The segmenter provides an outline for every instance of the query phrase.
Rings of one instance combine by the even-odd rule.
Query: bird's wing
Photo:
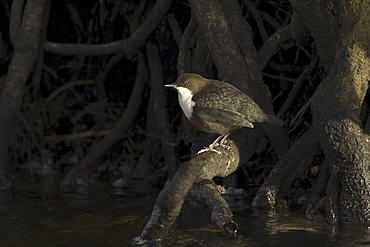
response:
[[[194,112],[201,119],[207,121],[216,122],[232,126],[246,127],[253,128],[254,126],[245,116],[236,110],[231,107],[240,104],[239,99],[238,91],[233,91],[234,97],[230,97],[228,90],[231,85],[227,84],[226,83],[226,87],[219,88],[220,83],[213,83],[208,89],[207,93],[198,93],[193,96],[193,100],[195,101]]]
[[[254,126],[251,122],[247,121],[245,117],[241,114],[237,112],[231,110],[219,108],[211,107],[213,108],[207,107],[198,107],[195,107],[196,112],[197,110],[198,117],[203,118],[204,120],[222,123],[225,124],[235,126],[254,128]]]

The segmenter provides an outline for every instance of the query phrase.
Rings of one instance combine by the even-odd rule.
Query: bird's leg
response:
[[[221,143],[225,136],[227,137],[227,135],[221,135],[217,137],[213,143],[209,145],[210,150],[211,149],[216,146],[220,145],[219,141],[221,140]]]
[[[229,148],[229,146],[223,144],[223,143],[229,135],[227,134],[225,135],[221,135],[216,138],[214,142],[207,147],[205,147],[199,151],[198,150],[198,155],[204,152],[211,151],[215,152],[219,154],[221,154],[221,152],[217,150],[213,149],[215,148],[213,147],[220,146],[224,148]]]
[[[216,139],[217,141],[216,143],[216,141],[212,144],[215,145],[212,147],[217,146],[221,146],[221,147],[229,149],[229,146],[223,144],[226,139],[227,139],[229,135],[227,134],[225,135],[218,136],[223,138],[219,138],[221,139],[218,143],[218,140],[217,140],[218,138]]]

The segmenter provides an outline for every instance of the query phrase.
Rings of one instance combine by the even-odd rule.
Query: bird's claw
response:
[[[198,151],[197,154],[198,155],[204,153],[208,151],[210,151],[214,152],[218,154],[221,154],[221,152],[217,150],[213,149],[213,147],[204,147],[204,148]]]
[[[207,147],[205,147],[197,152],[198,155],[205,152],[210,151],[214,152],[218,154],[221,154],[222,152],[215,149],[213,148],[215,147],[219,147],[223,148],[227,150],[230,150],[231,147],[227,145],[220,143],[214,143]]]
[[[230,150],[231,147],[228,145],[220,143],[215,143],[213,147],[217,147],[218,146],[228,150]]]

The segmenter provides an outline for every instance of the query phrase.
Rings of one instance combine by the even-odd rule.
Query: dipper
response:
[[[176,89],[178,93],[178,97],[180,105],[185,115],[194,126],[200,130],[207,133],[219,134],[216,140],[206,149],[202,149],[199,153],[207,151],[217,151],[212,148],[218,145],[222,145],[223,143],[233,130],[243,127],[254,128],[253,123],[257,123],[268,122],[273,124],[282,126],[284,122],[276,117],[266,113],[247,95],[232,85],[226,82],[212,79],[207,79],[197,74],[189,73],[185,73],[178,78],[174,83],[165,85],[167,87],[172,87]]]

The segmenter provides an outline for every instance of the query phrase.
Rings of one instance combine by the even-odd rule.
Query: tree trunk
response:
[[[11,187],[11,181],[7,172],[9,143],[9,135],[15,124],[24,92],[24,87],[35,63],[38,53],[38,49],[40,42],[40,37],[43,24],[44,11],[46,0],[34,0],[30,1],[27,1],[24,10],[23,16],[17,15],[10,16],[12,18],[19,18],[19,20],[13,20],[12,23],[20,23],[22,18],[22,25],[15,30],[21,32],[13,34],[12,42],[14,43],[14,54],[8,71],[7,78],[1,97],[0,106],[0,185],[0,189],[5,189]],[[13,6],[11,10],[18,9],[21,6]],[[12,5],[20,4],[20,1],[14,1]]]
[[[335,50],[336,46],[332,44],[336,43],[338,36],[338,24],[335,18],[329,11],[325,6],[325,1],[319,0],[304,1],[300,0],[290,0],[291,3],[296,13],[296,17],[300,18],[307,27],[311,34],[315,40],[316,46],[321,59],[322,63],[328,71],[332,65],[335,55]],[[292,32],[294,33],[294,28],[292,28]]]
[[[338,197],[331,191],[327,190],[327,200],[334,200],[337,204],[326,211],[332,213],[328,216],[332,218],[339,214],[339,220],[346,222],[370,221],[370,215],[370,137],[363,132],[359,116],[370,78],[370,60],[369,55],[370,49],[370,31],[368,25],[370,21],[370,3],[365,3],[361,1],[343,1],[338,6],[340,13],[341,26],[335,62],[332,69],[327,77],[318,88],[312,106],[314,126],[319,136],[326,160],[331,170],[331,175],[337,178],[340,191]]]
[[[318,87],[314,95],[307,103],[312,102],[313,125],[299,140],[309,137],[305,142],[307,146],[319,144],[323,154],[316,150],[318,156],[322,156],[321,164],[315,164],[315,168],[319,168],[320,172],[313,182],[313,187],[306,203],[308,207],[306,213],[309,218],[314,218],[316,214],[325,210],[328,221],[335,224],[341,222],[364,222],[370,220],[370,137],[364,130],[360,118],[361,111],[364,107],[364,99],[367,91],[370,78],[370,62],[369,58],[370,44],[370,31],[367,26],[370,21],[370,3],[359,1],[334,1],[330,3],[316,0],[311,2],[296,0],[291,0],[296,15],[308,29],[315,41],[321,63],[324,67],[328,74]],[[292,162],[299,164],[298,160],[294,162],[294,150],[298,148],[301,141],[296,141],[289,151],[272,171],[258,192],[253,202],[253,206],[275,208],[279,198],[283,198],[288,192],[284,191],[283,184],[295,177],[294,172],[288,170],[288,166],[292,167]],[[292,31],[295,38],[294,26],[292,22]],[[302,153],[305,149],[300,148],[297,152]]]

